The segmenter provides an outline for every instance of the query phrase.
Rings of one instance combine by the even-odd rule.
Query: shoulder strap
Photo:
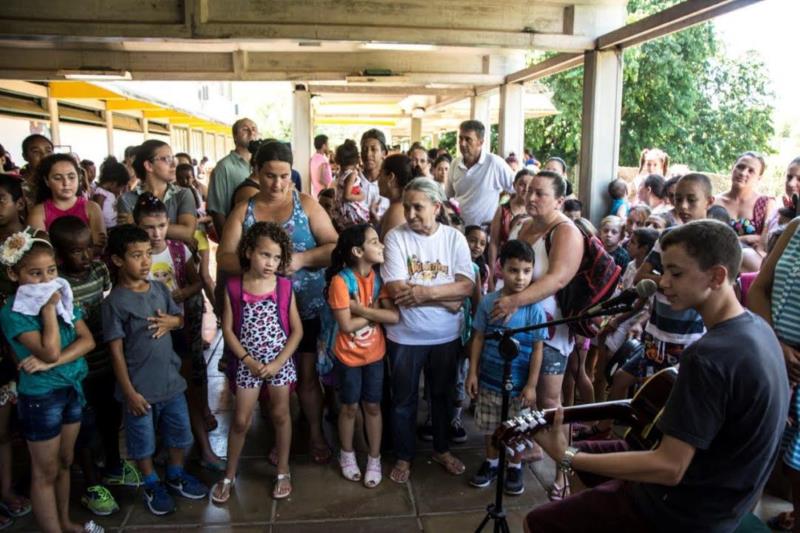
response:
[[[377,302],[380,293],[381,287],[381,279],[378,272],[376,271],[374,272],[373,293],[373,302]]]
[[[561,221],[553,226],[545,235],[545,244],[546,250],[549,256],[550,249],[551,247],[552,235],[556,229],[562,224],[571,223],[570,221]]]
[[[279,275],[280,276],[276,276],[276,298],[279,316],[279,320],[284,331],[288,338],[291,333],[291,325],[289,317],[289,312],[291,304],[292,294],[292,283],[290,279]]]
[[[344,267],[339,273],[344,280],[346,284],[349,294],[354,295],[358,295],[358,285],[357,281],[353,272],[349,267]]]
[[[242,279],[241,275],[227,277],[226,286],[231,304],[233,319],[233,326],[234,332],[237,337],[240,337],[242,316]]]
[[[170,239],[167,239],[167,244],[174,266],[176,279],[179,287],[184,287],[187,281],[186,274],[186,262],[187,262],[185,246],[182,242]]]

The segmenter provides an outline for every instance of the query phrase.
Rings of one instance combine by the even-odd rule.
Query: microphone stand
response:
[[[513,388],[513,383],[511,373],[511,364],[518,354],[519,350],[519,343],[513,338],[515,334],[588,319],[601,316],[614,315],[632,310],[632,305],[626,304],[621,304],[614,306],[587,312],[582,314],[533,325],[493,332],[485,336],[485,339],[499,339],[499,350],[503,360],[503,379],[501,411],[501,420],[505,421],[509,416],[510,399]],[[498,470],[496,482],[495,501],[487,506],[486,515],[476,530],[476,533],[480,533],[490,520],[494,521],[494,533],[510,533],[503,504],[506,454],[506,447],[501,444],[498,448]]]

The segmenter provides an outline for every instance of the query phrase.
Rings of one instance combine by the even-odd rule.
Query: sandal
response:
[[[32,507],[29,499],[18,495],[9,500],[4,501],[0,501],[0,511],[4,512],[11,517],[14,518],[25,516],[31,513]]]
[[[452,475],[462,475],[465,471],[465,465],[455,456],[448,452],[445,454],[435,454],[431,456],[432,461],[442,465],[447,472]]]
[[[213,488],[210,495],[212,503],[223,504],[229,500],[235,480],[227,478],[224,478],[216,483]]]
[[[366,471],[364,482],[365,487],[370,488],[376,488],[382,479],[381,459],[379,455],[376,459],[368,455]]]
[[[322,465],[328,464],[332,458],[332,452],[329,446],[326,443],[323,447],[316,448],[312,445],[310,450],[312,461],[317,464]]]
[[[272,495],[273,499],[284,499],[290,496],[292,491],[291,478],[291,474],[288,473],[284,474],[278,474],[275,480]]]
[[[390,479],[394,482],[400,484],[406,484],[410,477],[410,465],[405,468],[400,468],[396,463],[390,474]]]
[[[769,528],[775,531],[793,531],[794,527],[795,519],[793,511],[785,511],[769,519],[766,523]]]
[[[570,494],[570,485],[567,477],[565,480],[563,487],[554,482],[551,487],[547,491],[547,496],[550,501],[560,501],[566,499]]]
[[[221,458],[217,460],[211,461],[206,460],[201,458],[199,461],[201,468],[208,470],[212,472],[220,473],[224,473],[227,467],[227,464],[226,460]]]
[[[339,457],[339,462],[342,474],[348,480],[357,482],[361,480],[361,472],[356,461],[355,453],[353,451],[347,452],[341,449]]]

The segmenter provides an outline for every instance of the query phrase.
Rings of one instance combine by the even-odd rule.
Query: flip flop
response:
[[[224,504],[229,500],[233,486],[236,481],[228,478],[224,478],[216,483],[210,493],[211,501],[218,504]],[[222,495],[218,497],[215,495],[218,491]]]
[[[283,499],[288,498],[291,494],[292,490],[291,479],[291,475],[287,473],[288,474],[278,474],[275,480],[272,495],[274,499]],[[282,486],[285,487],[288,483],[288,491],[284,492],[279,490]]]
[[[329,463],[332,458],[332,452],[329,446],[327,444],[323,447],[315,448],[312,446],[310,451],[313,462],[320,465],[324,465]]]
[[[395,465],[392,469],[389,478],[394,482],[400,484],[406,484],[410,477],[410,467],[404,469],[400,468]]]
[[[227,463],[225,459],[220,458],[219,460],[215,461],[208,461],[204,459],[200,459],[199,463],[201,467],[207,470],[220,473],[225,472],[227,467]]]
[[[443,466],[446,471],[452,475],[460,475],[464,473],[466,469],[465,465],[456,457],[452,454],[442,455],[435,454],[431,456],[431,460]]]
[[[32,508],[31,503],[28,499],[22,496],[17,496],[7,501],[0,501],[0,510],[4,512],[11,517],[14,518],[25,516],[31,513]]]

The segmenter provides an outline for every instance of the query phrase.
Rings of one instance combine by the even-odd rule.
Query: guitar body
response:
[[[652,376],[639,388],[630,402],[632,415],[629,421],[629,427],[625,434],[625,440],[633,450],[647,450],[655,448],[660,442],[662,435],[656,425],[662,414],[677,376],[677,368],[671,367],[660,371]]]
[[[585,422],[606,419],[618,420],[629,427],[624,437],[631,449],[638,450],[652,449],[658,445],[662,435],[655,425],[662,415],[673,385],[677,377],[677,369],[673,367],[662,370],[650,377],[638,390],[632,399],[581,405],[564,408],[564,423]],[[503,445],[511,448],[524,447],[533,433],[552,424],[555,409],[550,409],[543,412],[544,424],[536,420],[530,412],[524,413],[501,424],[494,433],[493,441],[497,447]]]

